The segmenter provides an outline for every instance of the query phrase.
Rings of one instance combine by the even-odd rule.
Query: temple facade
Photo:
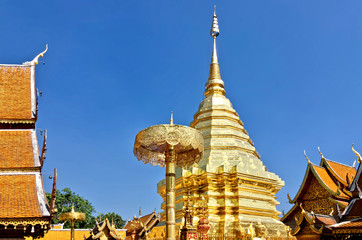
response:
[[[308,160],[308,166],[301,186],[296,196],[292,200],[288,194],[289,202],[294,205],[280,220],[290,227],[292,235],[300,240],[317,239],[361,239],[362,235],[362,178],[361,155],[352,148],[358,157],[358,161],[359,165],[357,171],[354,166],[349,166],[326,159],[322,154],[319,166],[313,164]]]
[[[44,54],[44,52],[31,61],[20,65],[0,65],[0,238],[23,239],[27,236],[38,238],[42,236],[49,228],[54,204],[49,206],[45,196],[42,174],[42,169],[45,157],[46,149],[46,133],[44,133],[44,141],[42,151],[39,151],[35,125],[38,114],[38,103],[35,85],[35,66],[38,62],[38,58]],[[55,190],[55,181],[53,184]]]
[[[205,98],[200,104],[190,126],[202,132],[205,140],[204,155],[200,162],[186,169],[178,168],[176,172],[176,222],[179,226],[183,225],[183,213],[188,191],[193,205],[195,227],[203,211],[207,217],[211,226],[210,233],[233,234],[246,230],[252,224],[262,226],[264,236],[286,236],[285,225],[278,220],[280,212],[275,208],[279,203],[274,195],[284,186],[284,182],[275,174],[267,170],[254,146],[254,145],[237,113],[234,109],[230,101],[225,95],[224,83],[221,77],[216,48],[216,39],[219,34],[218,18],[214,12],[211,34],[213,41],[213,49],[209,75],[204,94]],[[163,198],[161,209],[165,209],[165,179],[157,184],[158,192]],[[165,211],[161,215],[161,221],[165,222]]]

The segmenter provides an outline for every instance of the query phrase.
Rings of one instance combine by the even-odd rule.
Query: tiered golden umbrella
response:
[[[203,155],[204,145],[204,140],[201,132],[193,128],[181,125],[173,125],[172,115],[170,124],[165,124],[152,126],[141,131],[137,134],[134,147],[134,153],[137,158],[145,163],[149,163],[154,166],[158,165],[162,167],[166,167],[166,240],[175,240],[175,183],[176,177],[175,170],[176,166],[182,167],[186,167],[198,162],[199,162]]]
[[[70,221],[71,223],[71,240],[74,240],[74,236],[75,222],[80,221],[85,221],[85,213],[77,212],[74,211],[74,206],[72,206],[71,212],[65,213],[60,214],[59,219],[61,221]]]

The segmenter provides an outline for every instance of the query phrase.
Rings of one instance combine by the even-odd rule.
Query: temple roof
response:
[[[34,123],[36,116],[36,99],[34,77],[34,66],[22,65],[0,65],[0,123]]]
[[[46,216],[50,216],[44,192],[42,189],[42,182],[41,177],[39,173],[30,173],[26,174],[21,175],[17,174],[0,175],[0,200],[1,204],[0,213],[0,219],[7,218],[37,218]]]
[[[31,129],[23,130],[0,130],[0,169],[32,168],[40,166],[38,144],[36,138],[36,134],[35,130]]]
[[[107,217],[106,217],[104,221],[101,222],[96,224],[96,225],[91,232],[89,237],[85,239],[88,239],[86,240],[99,239],[109,239],[120,240],[124,238],[118,233],[118,232],[113,222],[114,221],[110,222]]]
[[[46,140],[44,137],[42,156],[40,157],[38,144],[35,127],[35,123],[37,119],[37,99],[35,91],[35,66],[38,62],[38,58],[42,56],[47,51],[45,51],[35,57],[33,61],[27,62],[20,65],[0,65],[0,216],[1,236],[22,238],[26,236],[38,237],[42,236],[49,226],[52,214],[45,195],[42,174],[42,163],[45,158]],[[56,172],[55,170],[52,199],[54,203]]]
[[[133,220],[127,222],[124,228],[125,229],[127,230],[127,235],[125,239],[126,240],[131,240],[132,238],[132,234],[134,234],[140,237],[142,237],[147,233],[157,226],[157,225],[160,221],[159,217],[158,216],[155,212],[153,212],[149,214],[138,218],[135,216]]]
[[[360,217],[355,219],[354,219],[350,221],[346,221],[332,225],[328,226],[328,228],[333,229],[339,228],[340,229],[351,228],[362,229],[362,217]]]
[[[309,176],[314,176],[318,181],[327,191],[331,193],[331,196],[338,196],[338,198],[346,199],[350,199],[350,196],[345,193],[345,191],[342,191],[336,183],[337,181],[333,179],[329,173],[328,168],[325,168],[309,163],[302,183],[297,194],[291,202],[292,203],[296,203],[297,200],[301,198],[303,193],[305,192],[308,187],[309,181],[311,180],[308,180]],[[335,162],[329,161],[330,162],[334,163]]]
[[[322,158],[320,166],[324,167],[328,169],[330,173],[332,173],[335,178],[346,186],[348,185],[347,180],[347,175],[349,180],[352,183],[354,176],[356,176],[356,169],[352,166],[350,166]]]

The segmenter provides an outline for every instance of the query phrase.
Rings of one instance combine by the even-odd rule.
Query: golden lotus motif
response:
[[[171,145],[175,151],[176,165],[180,167],[186,167],[198,162],[203,157],[204,143],[202,133],[195,129],[186,126],[169,124],[163,124],[152,126],[141,131],[137,134],[134,147],[134,154],[137,158],[139,160],[145,163],[149,163],[154,166],[158,165],[162,167],[166,167],[166,159],[165,155]]]

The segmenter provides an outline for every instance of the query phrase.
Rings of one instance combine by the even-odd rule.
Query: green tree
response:
[[[62,191],[56,190],[56,199],[55,204],[58,211],[56,217],[53,221],[55,224],[62,223],[58,220],[60,213],[70,212],[73,204],[75,212],[80,212],[85,213],[86,218],[85,221],[80,221],[75,223],[75,228],[82,229],[86,229],[93,228],[95,223],[95,218],[93,215],[95,212],[93,205],[87,200],[77,194],[73,192],[68,188],[64,188]],[[65,222],[63,228],[70,228],[70,222]],[[46,192],[47,199],[50,203],[51,194]]]
[[[70,188],[65,188],[61,191],[57,190],[56,193],[56,199],[55,204],[58,211],[56,217],[53,221],[54,224],[61,223],[58,219],[60,214],[63,213],[70,212],[73,204],[75,212],[80,212],[85,213],[86,217],[85,221],[75,222],[75,228],[80,229],[91,229],[95,226],[96,222],[96,217],[94,217],[95,211],[94,207],[90,202],[69,189]],[[113,221],[117,228],[121,228],[124,226],[125,222],[120,215],[117,214],[113,212],[108,215],[108,220]],[[98,213],[97,217],[98,221],[102,221],[106,218],[106,214]],[[50,193],[46,193],[47,200],[50,204],[51,195]],[[63,228],[70,228],[70,222],[65,222]]]

